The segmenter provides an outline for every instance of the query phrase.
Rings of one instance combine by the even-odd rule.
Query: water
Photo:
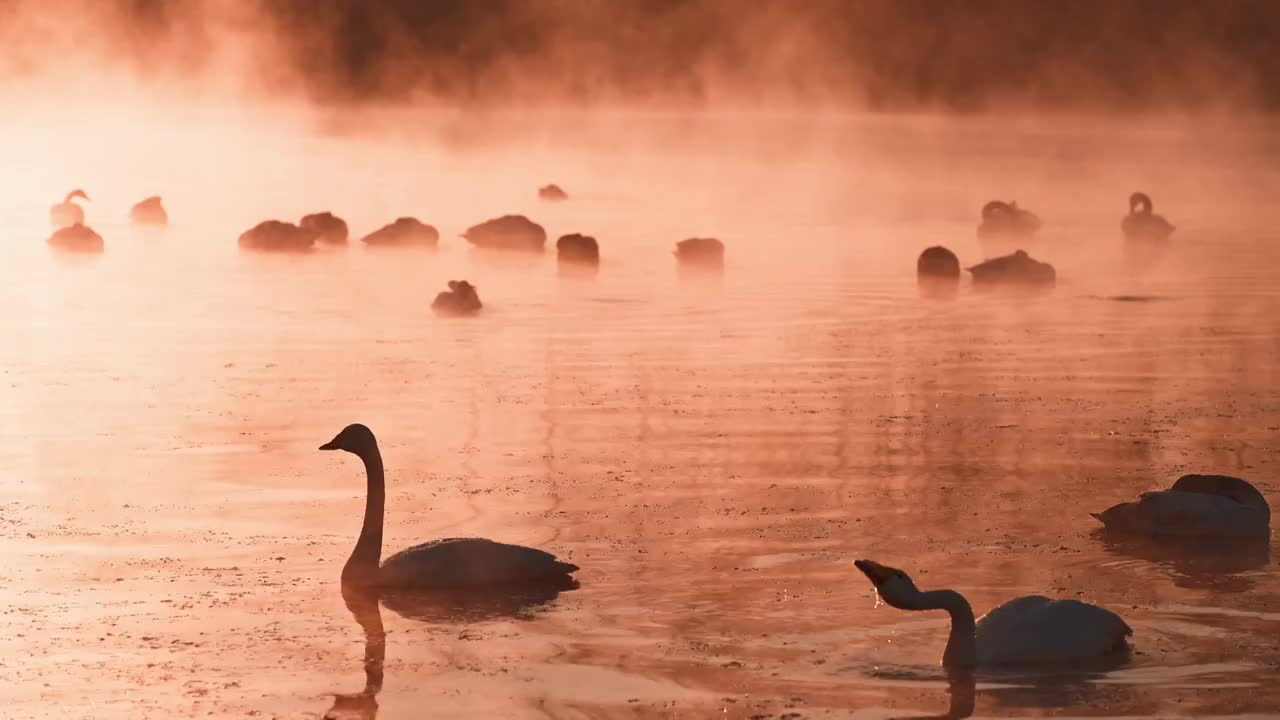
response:
[[[322,136],[248,125],[110,123],[92,138],[20,133],[4,142],[22,176],[0,202],[0,333],[0,529],[0,675],[8,717],[418,717],[889,717],[964,713],[968,691],[977,715],[1249,717],[1280,708],[1280,576],[1270,547],[1193,550],[1103,541],[1088,514],[1197,470],[1244,475],[1277,502],[1280,298],[1271,277],[1280,255],[1280,214],[1264,195],[1276,185],[1280,155],[1270,123],[1123,126],[1101,121],[658,117],[534,123],[514,134],[454,117],[424,122],[422,135]],[[359,527],[364,480],[355,458],[315,451],[346,423],[360,421],[378,432],[388,467],[387,552],[433,537],[475,535],[544,547],[581,566],[581,589],[479,618],[402,608],[348,610],[337,577]],[[1118,668],[979,675],[975,689],[951,688],[939,667],[947,618],[884,607],[850,562],[860,556],[907,569],[922,587],[955,587],[981,612],[1020,593],[1082,598],[1117,610],[1135,628],[1134,655]],[[914,255],[939,242],[977,263],[976,210],[989,198],[1016,199],[1048,221],[1032,255],[1056,263],[1061,284],[1050,296],[1013,299],[962,292],[952,303],[920,299],[914,283]],[[347,217],[357,236],[408,213],[441,227],[440,253],[339,250],[279,258],[239,254],[234,237],[258,220],[326,209]],[[506,262],[471,254],[456,236],[468,225],[504,212],[529,212],[555,235],[580,230],[601,239],[603,262],[597,279],[559,278],[552,258]],[[1117,222],[1133,189],[1146,189],[1177,226],[1177,250],[1154,270],[1132,275],[1120,263]],[[94,198],[86,210],[109,248],[100,258],[52,256],[44,246],[46,206],[79,184]],[[669,253],[676,239],[719,235],[730,248],[722,282],[681,281]],[[449,278],[476,283],[487,309],[476,319],[438,320],[427,306]],[[135,232],[122,222],[132,200],[161,192],[175,224],[163,233]],[[534,190],[557,181],[573,200],[541,205]]]

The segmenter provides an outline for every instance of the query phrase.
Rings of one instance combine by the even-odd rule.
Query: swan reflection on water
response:
[[[342,592],[347,609],[360,627],[365,639],[363,663],[365,678],[364,689],[355,693],[336,693],[331,707],[323,715],[324,720],[372,720],[377,717],[378,706],[377,697],[383,686],[386,649],[386,636],[381,611],[381,605],[406,619],[430,624],[454,625],[504,619],[530,619],[547,610],[561,592],[577,589],[578,583],[571,578],[564,577],[535,586],[411,592],[388,592],[381,594],[345,585]]]
[[[1092,533],[1108,554],[1148,562],[1167,575],[1176,586],[1191,589],[1225,592],[1244,592],[1256,587],[1256,580],[1249,572],[1266,567],[1270,562],[1270,540],[1262,538],[1220,539],[1209,541],[1199,538],[1183,538],[1163,537],[1156,539],[1125,535],[1099,528]]]

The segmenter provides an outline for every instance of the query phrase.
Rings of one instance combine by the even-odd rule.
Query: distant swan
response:
[[[320,450],[344,450],[358,456],[365,465],[367,476],[367,501],[362,529],[356,545],[341,574],[342,585],[383,590],[421,590],[451,588],[507,586],[564,583],[569,575],[579,569],[575,565],[558,561],[552,554],[536,549],[475,538],[453,538],[432,541],[400,551],[380,563],[383,529],[385,490],[383,462],[374,434],[364,425],[354,424],[346,427],[329,442],[321,446]]]
[[[935,246],[925,249],[918,258],[917,265],[917,273],[920,278],[951,279],[960,279],[960,266],[958,257],[950,250],[941,246]]]
[[[467,281],[448,281],[449,290],[441,292],[437,295],[432,304],[432,308],[439,314],[448,315],[471,315],[477,313],[482,307],[476,288]]]
[[[58,229],[84,223],[85,217],[83,209],[72,200],[79,198],[88,201],[89,199],[86,193],[80,189],[76,189],[66,195],[63,202],[50,206],[50,219],[54,228]]]
[[[307,214],[301,218],[298,225],[305,230],[316,232],[318,242],[325,244],[343,244],[347,242],[349,234],[347,222],[329,212]]]
[[[1018,207],[1017,202],[990,201],[982,209],[982,221],[977,232],[979,239],[1028,239],[1038,231],[1042,223],[1035,213]]]
[[[1253,485],[1241,479],[1225,475],[1184,475],[1168,490],[1143,493],[1137,501],[1118,504],[1100,513],[1093,514],[1109,531],[1156,536],[1211,537],[1270,537],[1270,508],[1264,496]]]
[[[559,261],[587,264],[595,264],[599,262],[599,250],[596,238],[576,233],[559,237],[556,244]]]
[[[104,242],[102,237],[92,229],[80,223],[76,223],[70,226],[63,227],[55,231],[48,240],[49,245],[57,249],[80,252],[101,252],[104,248]]]
[[[435,227],[420,221],[412,217],[402,217],[362,238],[362,242],[371,247],[416,246],[434,248],[438,246],[439,232]]]
[[[987,260],[968,269],[972,275],[974,284],[987,287],[1004,286],[1029,287],[1052,287],[1056,282],[1056,272],[1052,265],[1032,259],[1025,251],[1019,250],[1012,254]]]
[[[167,225],[168,215],[162,204],[160,196],[151,196],[135,204],[130,211],[130,221],[136,225]]]
[[[248,250],[274,252],[297,252],[311,249],[315,242],[317,234],[315,230],[302,228],[294,224],[275,220],[268,220],[260,223],[242,234],[239,238],[239,244],[242,249]]]
[[[725,246],[723,242],[715,238],[690,238],[677,243],[674,253],[679,264],[716,269],[723,267]]]
[[[546,201],[564,201],[568,199],[568,194],[559,186],[555,184],[549,184],[539,189],[538,194],[539,198]]]
[[[1129,199],[1130,213],[1122,219],[1122,230],[1127,240],[1132,241],[1163,242],[1168,240],[1175,227],[1162,216],[1153,214],[1153,205],[1149,196],[1142,192],[1134,192]]]
[[[507,250],[543,251],[547,236],[544,228],[523,215],[507,215],[480,223],[467,229],[461,236],[476,247],[488,249]]]
[[[1126,649],[1131,629],[1117,614],[1100,607],[1074,600],[1055,600],[1041,596],[1022,596],[1006,602],[976,620],[971,606],[961,594],[952,590],[921,592],[903,571],[866,560],[857,560],[854,564],[875,586],[880,598],[890,606],[904,610],[946,610],[951,616],[950,634],[942,659],[943,667],[960,669],[981,666],[1017,666],[1079,663],[1085,660],[1103,658]]]

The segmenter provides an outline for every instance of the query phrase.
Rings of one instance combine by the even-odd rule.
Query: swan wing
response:
[[[562,577],[577,570],[575,565],[558,561],[555,556],[542,550],[477,538],[448,538],[425,543],[405,549],[387,558],[380,568],[380,585],[407,588],[474,587],[527,583]]]
[[[1041,596],[1023,596],[1012,600],[992,610],[977,621],[976,630],[978,661],[981,665],[1047,664],[1104,657],[1123,648],[1132,630],[1118,615],[1104,608],[1074,600],[1057,600]]]

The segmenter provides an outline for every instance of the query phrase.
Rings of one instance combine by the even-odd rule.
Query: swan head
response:
[[[347,426],[330,441],[319,448],[321,450],[343,450],[362,457],[367,453],[376,450],[377,446],[376,439],[372,431],[365,425],[357,423]]]
[[[892,607],[905,610],[917,609],[920,592],[910,577],[902,570],[882,565],[870,560],[857,560],[853,563],[874,585],[879,596],[884,602]]]
[[[1130,195],[1129,200],[1130,212],[1139,212],[1149,214],[1153,211],[1153,205],[1149,196],[1142,192],[1135,192]]]

